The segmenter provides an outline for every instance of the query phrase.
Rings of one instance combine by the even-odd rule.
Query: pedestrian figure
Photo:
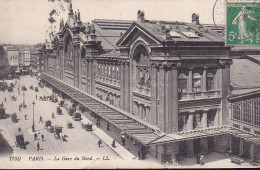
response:
[[[178,164],[179,166],[179,161],[180,157],[178,152],[175,156],[177,166]]]
[[[196,156],[197,165],[198,164],[200,164],[200,156],[199,152]]]
[[[122,133],[121,138],[123,146],[125,146],[125,135],[123,134]]]
[[[109,123],[107,123],[107,131],[109,131],[110,130]]]
[[[34,138],[35,142],[37,139],[37,135],[38,134],[34,133]]]
[[[37,151],[39,151],[40,147],[39,141],[38,140],[37,147]]]
[[[37,93],[36,95],[36,101],[37,99]]]
[[[138,158],[140,161],[141,157],[141,153],[139,149],[138,154]]]
[[[115,144],[115,140],[113,140],[112,145],[112,147],[116,148],[114,147],[116,147]]]
[[[42,141],[44,141],[44,135],[43,134],[41,135]]]
[[[122,143],[124,147],[125,145],[125,138],[122,138]]]
[[[6,103],[6,98],[4,98],[4,99]]]
[[[52,118],[54,118],[54,113],[52,111]]]
[[[27,120],[27,114],[24,115],[25,120]]]
[[[42,117],[40,115],[39,123],[42,122],[43,123]]]
[[[101,147],[102,142],[100,138],[98,142],[99,147]]]
[[[200,159],[200,165],[204,165],[204,156],[205,155],[201,154]]]

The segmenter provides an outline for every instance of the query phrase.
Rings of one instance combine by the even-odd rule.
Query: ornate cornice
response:
[[[151,67],[152,67],[160,69],[170,69],[174,68],[181,67],[181,62],[164,61],[151,61]]]

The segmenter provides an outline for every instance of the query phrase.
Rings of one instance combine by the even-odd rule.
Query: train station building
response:
[[[179,153],[186,157],[193,157],[199,153],[220,152],[227,152],[230,145],[229,132],[233,130],[230,126],[230,106],[228,98],[231,94],[230,83],[230,68],[232,64],[231,47],[225,46],[223,26],[207,25],[200,23],[198,15],[194,13],[191,17],[191,23],[172,21],[160,21],[146,20],[144,11],[138,10],[136,21],[120,20],[109,20],[97,19],[88,24],[81,21],[80,13],[74,13],[71,5],[69,10],[67,22],[61,20],[59,32],[55,38],[52,47],[46,47],[43,56],[43,71],[40,78],[52,87],[55,92],[59,93],[65,97],[70,98],[75,102],[84,107],[91,119],[100,118],[102,123],[110,127],[110,135],[120,141],[120,134],[124,132],[137,150],[135,154],[140,149],[145,151],[164,162],[171,162],[175,155]],[[256,137],[258,141],[260,137]]]

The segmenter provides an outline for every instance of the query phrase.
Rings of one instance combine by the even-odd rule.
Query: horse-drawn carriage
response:
[[[44,87],[42,82],[39,82],[38,85],[41,89],[42,88]]]
[[[81,119],[81,114],[78,112],[74,112],[73,117],[72,117],[74,121],[80,121]]]
[[[8,84],[5,82],[0,82],[0,90],[2,91],[6,91],[4,90],[8,89]]]
[[[72,107],[70,108],[69,109],[68,113],[71,117],[73,114],[76,110],[76,109]]]
[[[16,147],[24,148],[25,150],[25,145],[23,133],[19,132],[18,131],[15,135],[16,140],[15,143]]]
[[[27,91],[27,88],[24,86],[22,86],[22,91]]]
[[[72,124],[69,120],[67,123],[67,128],[70,129],[72,128]]]
[[[10,83],[10,87],[14,88],[14,84],[12,83]]]
[[[3,119],[5,116],[5,109],[3,105],[1,103],[0,108],[0,119]]]
[[[53,131],[54,133],[54,127],[52,126],[52,122],[50,120],[46,120],[48,121],[45,121],[45,127],[47,130],[47,131],[52,133]]]
[[[10,85],[8,88],[8,92],[13,92],[13,89]]]
[[[18,119],[17,121],[17,114],[14,112],[11,116],[12,122],[17,123]]]
[[[60,139],[62,137],[61,133],[62,135],[62,131],[63,127],[58,125],[57,124],[54,128],[54,136],[56,139]]]
[[[59,105],[57,108],[57,114],[60,115],[62,114],[62,111]]]
[[[13,101],[16,101],[17,99],[18,98],[13,95],[11,98]]]
[[[46,101],[48,99],[44,96],[39,96],[39,100],[42,101]]]
[[[92,131],[93,129],[92,128],[93,124],[88,121],[85,120],[87,119],[82,119],[81,122],[81,127],[84,129],[88,131]]]
[[[60,100],[59,105],[61,107],[65,106],[64,105],[64,100]]]

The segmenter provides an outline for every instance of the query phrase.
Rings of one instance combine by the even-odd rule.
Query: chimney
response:
[[[141,23],[145,22],[145,18],[144,15],[145,15],[144,11],[140,10],[138,10],[137,15],[137,21],[141,22]]]
[[[199,15],[195,13],[193,13],[192,16],[192,23],[196,25],[197,25],[201,24],[199,22]]]

